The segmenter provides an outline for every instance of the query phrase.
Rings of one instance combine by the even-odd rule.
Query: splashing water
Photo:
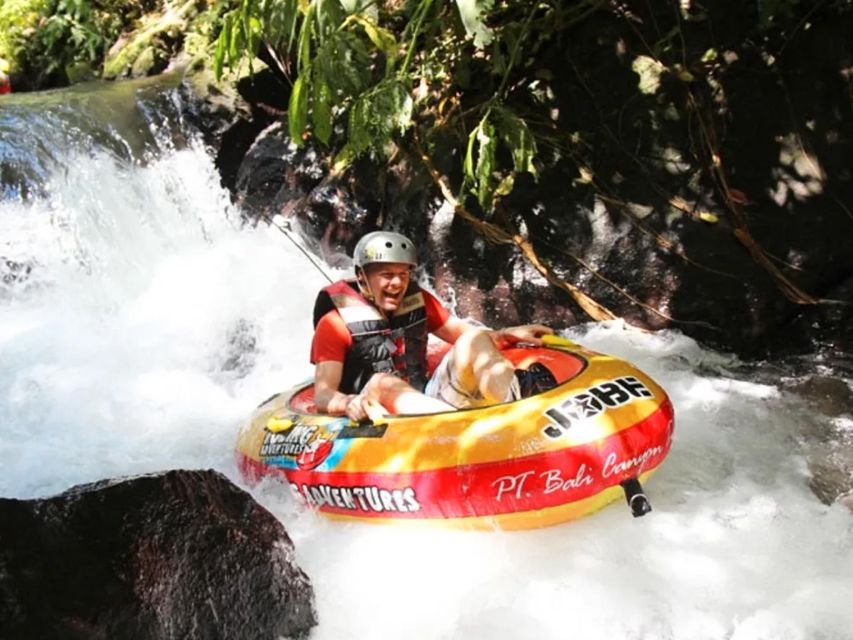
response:
[[[677,411],[673,453],[646,486],[656,511],[636,521],[621,504],[571,524],[533,532],[460,532],[411,527],[388,528],[326,521],[295,501],[285,486],[271,480],[252,490],[255,496],[282,520],[296,543],[299,562],[314,580],[320,623],[311,638],[533,639],[581,638],[778,640],[853,639],[853,516],[844,506],[823,506],[809,489],[808,434],[831,423],[846,429],[851,416],[824,417],[780,387],[748,377],[735,359],[705,350],[678,333],[642,334],[613,323],[571,329],[570,335],[586,346],[633,361],[669,391]],[[178,468],[217,468],[239,482],[232,457],[237,431],[259,401],[311,374],[308,362],[313,296],[325,281],[276,229],[241,227],[203,146],[192,142],[181,149],[169,147],[142,162],[99,151],[65,150],[60,169],[51,169],[35,199],[7,198],[0,206],[0,350],[0,496],[22,498],[47,496],[84,481]]]

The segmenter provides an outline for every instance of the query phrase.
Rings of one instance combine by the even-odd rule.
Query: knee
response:
[[[401,378],[389,373],[374,373],[368,381],[365,390],[366,394],[375,398],[380,398],[390,393],[402,391],[408,385]]]
[[[461,337],[460,336],[454,346],[457,350],[469,353],[479,352],[494,346],[492,340],[488,331],[480,328],[465,332]]]

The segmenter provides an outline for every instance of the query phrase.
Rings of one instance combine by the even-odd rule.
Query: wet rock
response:
[[[237,200],[242,206],[245,214],[251,218],[272,216],[276,214],[290,202],[303,200],[322,179],[325,173],[324,160],[309,146],[297,147],[291,140],[283,123],[277,121],[261,132],[244,157],[238,169],[235,188]]]
[[[130,76],[139,77],[159,72],[164,69],[169,59],[179,51],[183,32],[187,31],[190,21],[197,16],[199,7],[196,0],[188,0],[182,4],[164,4],[161,11],[154,11],[140,18],[138,27],[134,32],[125,35],[115,42],[107,53],[103,63],[103,78],[110,79]]]
[[[0,288],[4,285],[11,287],[25,282],[31,275],[33,268],[33,264],[29,262],[21,262],[4,258],[0,255]]]
[[[853,390],[848,382],[842,378],[835,376],[814,374],[798,378],[781,381],[784,387],[800,396],[813,410],[829,417],[838,417],[850,412],[853,407]]]
[[[548,108],[550,133],[542,133],[537,181],[522,173],[497,214],[478,211],[473,197],[465,201],[474,214],[524,236],[556,274],[633,325],[653,329],[674,327],[706,344],[755,359],[812,347],[817,341],[848,349],[853,339],[853,283],[853,256],[848,245],[853,218],[845,203],[853,201],[851,161],[853,126],[847,69],[853,53],[849,37],[853,11],[828,9],[809,14],[809,29],[801,29],[778,50],[763,36],[757,39],[755,6],[727,0],[716,3],[701,20],[684,22],[664,4],[633,8],[637,22],[601,10],[571,29],[559,46],[544,45],[533,54],[542,105],[514,105],[522,111]],[[402,147],[386,162],[360,161],[338,177],[326,170],[336,149],[290,150],[281,126],[274,141],[266,139],[241,169],[240,197],[250,211],[281,214],[293,220],[326,258],[348,252],[360,234],[378,227],[401,231],[420,241],[425,268],[439,286],[456,296],[460,312],[486,322],[541,321],[556,325],[590,319],[569,294],[544,281],[513,246],[488,243],[465,222],[442,210],[442,197],[415,153]],[[714,52],[714,59],[687,73],[676,73],[677,64],[661,76],[653,94],[640,91],[633,61],[660,37],[660,32],[683,32],[694,59]],[[431,160],[453,188],[459,188],[465,148],[436,132],[430,141]],[[718,135],[710,150],[696,130],[708,126]],[[726,35],[724,44],[705,27],[712,23]],[[836,300],[828,304],[809,305],[809,297]],[[768,104],[788,105],[783,109],[767,109]],[[718,162],[723,178],[711,168]],[[311,175],[310,185],[298,176]]]
[[[352,173],[342,176],[329,172],[327,152],[319,149],[310,141],[299,147],[291,140],[283,122],[276,122],[265,129],[254,142],[239,165],[235,187],[236,198],[248,219],[268,221],[279,215],[292,228],[332,266],[346,266],[349,260],[345,253],[351,250],[360,235],[373,227],[369,224],[378,216],[378,209],[373,202],[362,203],[359,192],[370,192],[357,186],[364,174]]]
[[[815,455],[809,462],[809,468],[811,475],[809,486],[816,496],[825,504],[841,503],[853,509],[853,442],[848,442],[846,446],[838,444],[821,456]]]
[[[839,284],[825,291],[823,295],[824,300],[820,304],[803,310],[786,325],[783,335],[774,336],[775,346],[793,351],[810,352],[816,349],[838,353],[853,354],[853,275],[850,275]],[[853,365],[849,371],[853,376]]]
[[[180,90],[185,106],[184,112],[187,120],[201,132],[206,144],[215,151],[215,164],[220,174],[223,186],[235,192],[239,168],[249,150],[263,131],[273,123],[281,119],[289,97],[289,87],[285,81],[266,68],[253,75],[235,78],[233,73],[227,71],[219,81],[204,63],[196,58],[182,60],[187,69]]]
[[[798,396],[797,406],[808,407],[808,415],[800,422],[800,433],[806,452],[806,460],[810,474],[809,486],[815,495],[826,504],[840,502],[853,508],[853,420],[850,413],[853,406],[853,383],[837,375],[812,374],[793,378],[786,378],[779,381],[785,390]]]
[[[55,497],[38,500],[0,500],[0,636],[6,640],[37,638],[133,638],[137,639],[202,638],[209,639],[303,637],[316,622],[310,581],[295,563],[292,544],[280,522],[220,474],[212,471],[171,471],[164,474],[109,481],[77,487]]]

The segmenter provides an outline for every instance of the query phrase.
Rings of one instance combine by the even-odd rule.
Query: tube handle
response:
[[[634,517],[641,517],[652,511],[652,507],[638,479],[635,477],[625,480],[620,483],[625,493],[626,500]]]
[[[548,347],[557,348],[579,348],[580,345],[562,336],[555,334],[546,334],[541,336],[542,344]]]

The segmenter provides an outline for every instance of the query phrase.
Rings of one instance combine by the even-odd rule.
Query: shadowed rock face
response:
[[[136,640],[176,638],[246,638],[302,637],[317,623],[310,581],[294,561],[293,546],[282,524],[218,472],[209,471],[172,471],[159,475],[109,481],[77,487],[55,497],[39,500],[0,499],[0,637],[10,640],[20,638],[132,638]]]
[[[472,197],[465,201],[476,216],[523,232],[542,260],[559,276],[634,325],[652,329],[674,327],[704,343],[752,358],[810,350],[823,343],[849,349],[853,257],[848,240],[853,229],[851,163],[850,34],[853,12],[827,9],[809,13],[809,28],[799,28],[778,43],[756,30],[756,4],[726,0],[709,5],[685,22],[669,3],[629,3],[633,19],[626,20],[602,9],[536,52],[537,82],[548,88],[545,103],[513,105],[526,114],[551,110],[548,135],[567,144],[559,153],[541,144],[539,181],[519,174],[513,191],[492,215],[477,210]],[[420,259],[440,295],[455,302],[457,311],[492,325],[537,321],[559,326],[590,319],[570,295],[546,282],[512,245],[492,245],[449,209],[418,158],[402,148],[388,164],[360,162],[342,176],[331,176],[328,167],[334,151],[309,144],[295,153],[283,127],[271,128],[242,160],[237,197],[251,217],[261,211],[294,219],[294,225],[332,264],[350,250],[361,234],[377,227],[402,231],[420,243]],[[680,77],[672,66],[653,93],[640,92],[634,62],[667,33],[680,33],[690,61],[712,54]],[[429,154],[438,171],[457,187],[463,150],[439,137]],[[713,129],[713,150],[702,139]],[[713,168],[718,161],[727,186]],[[678,61],[661,52],[668,65]]]

